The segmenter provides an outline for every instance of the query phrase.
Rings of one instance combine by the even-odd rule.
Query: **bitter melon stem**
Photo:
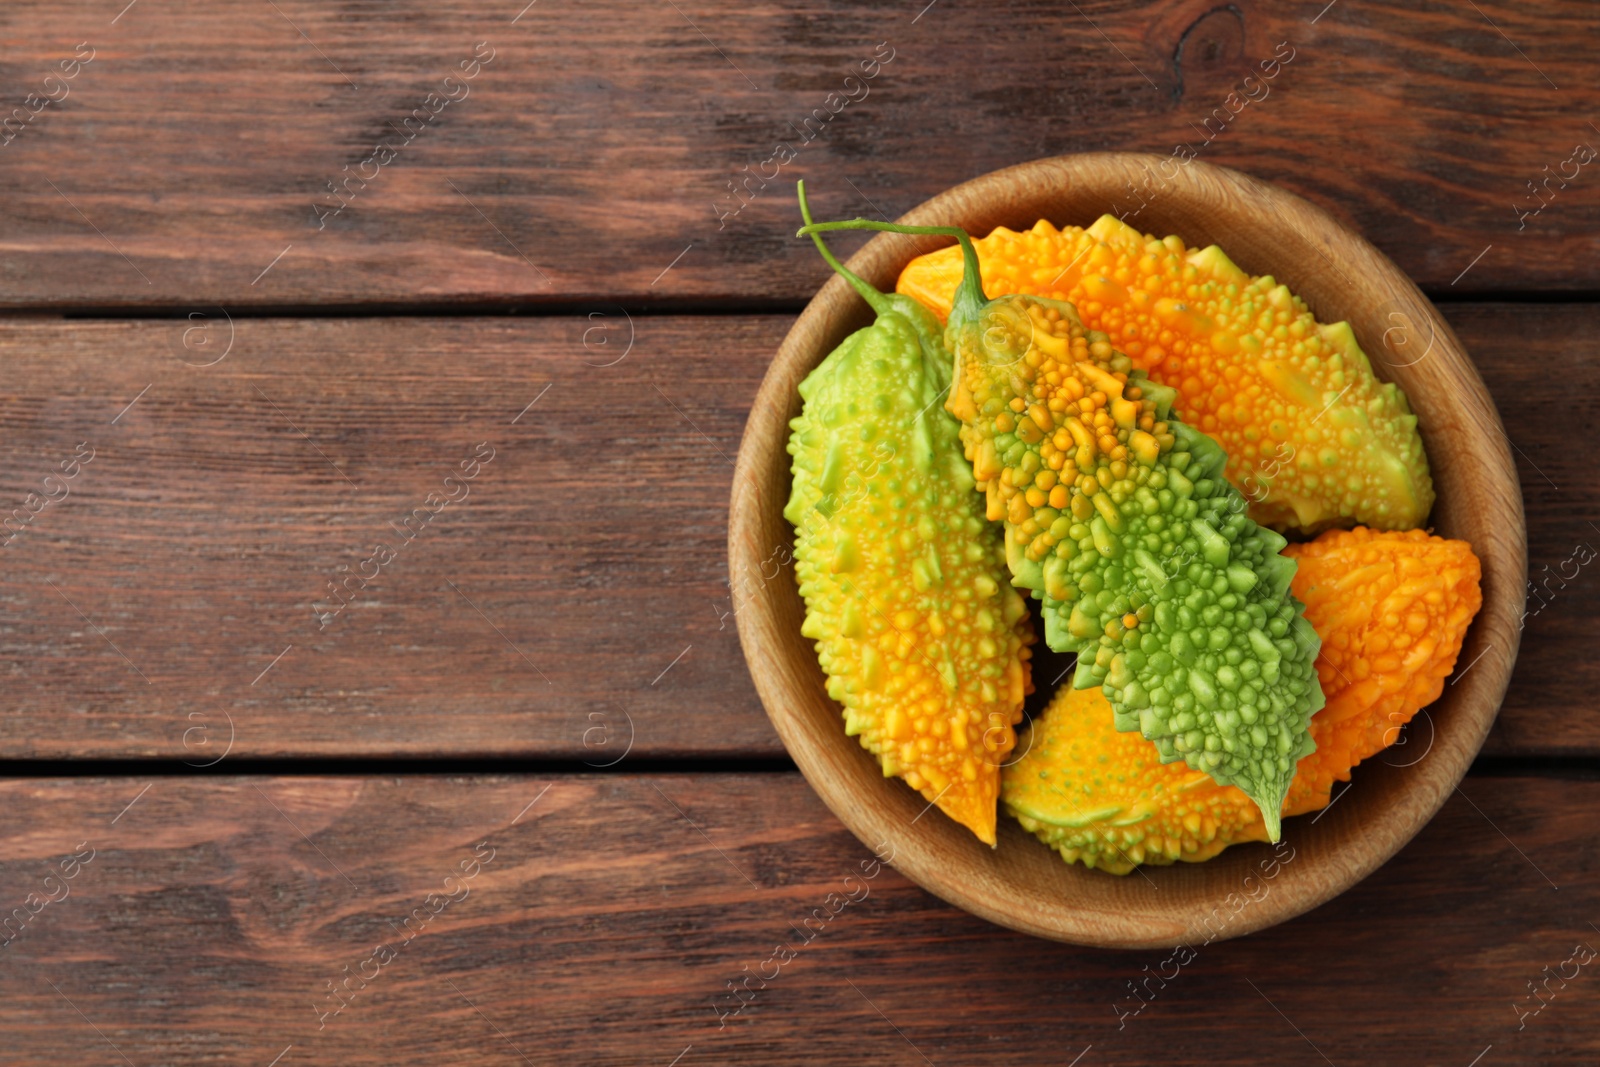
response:
[[[812,222],[805,202],[802,181],[801,198],[802,215],[807,224],[799,230],[797,235],[812,236],[830,264],[866,297],[868,291],[876,292],[862,280],[839,264],[824,247],[817,233],[839,230],[865,230],[912,235],[955,236],[962,250],[965,267],[963,278],[955,293],[951,321],[957,324],[973,320],[988,301],[982,287],[976,250],[968,233],[959,227],[937,226],[915,226],[862,219],[817,223]]]

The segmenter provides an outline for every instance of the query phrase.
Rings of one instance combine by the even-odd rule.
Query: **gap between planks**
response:
[[[541,302],[513,301],[425,303],[380,302],[352,304],[226,306],[227,313],[235,319],[316,319],[505,317],[538,318],[582,315],[600,308],[618,308],[640,315],[726,317],[742,315],[796,315],[805,308],[806,301],[782,299],[764,300],[747,298],[639,299],[599,295],[589,298]],[[225,305],[197,303],[167,306],[58,306],[38,305],[0,308],[0,320],[65,322],[92,321],[180,320],[197,311],[221,310]],[[1482,303],[1587,305],[1600,303],[1600,290],[1532,290],[1424,291],[1424,295],[1436,305],[1445,306]]]
[[[258,757],[231,759],[202,768],[173,759],[0,759],[0,779],[197,777],[214,779],[246,776],[315,777],[399,775],[540,776],[745,775],[787,775],[799,772],[787,756],[717,757],[694,756],[633,758],[608,766],[563,759],[532,759],[513,755],[485,757]],[[1479,757],[1468,770],[1468,777],[1531,777],[1561,780],[1600,780],[1600,756],[1522,756],[1514,757]]]

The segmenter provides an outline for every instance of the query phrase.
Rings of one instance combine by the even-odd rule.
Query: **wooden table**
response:
[[[1600,391],[1600,174],[1571,162],[1600,137],[1592,4],[1267,2],[787,4],[432,0],[430,4],[13,0],[0,15],[9,121],[0,130],[0,465],[8,523],[0,578],[1,802],[1,1060],[21,1064],[353,1064],[1058,1063],[1511,1064],[1600,1055],[1600,978],[1578,962],[1600,942],[1595,816],[1600,807],[1593,546],[1600,543],[1593,400]],[[1255,64],[1277,55],[1279,75],[1205,144],[1200,157],[1275,181],[1350,221],[1408,271],[1443,308],[1495,395],[1520,462],[1535,585],[1515,680],[1485,754],[1436,820],[1381,872],[1312,914],[1257,936],[1208,946],[1146,1003],[1131,992],[1166,956],[1077,949],[1013,935],[941,904],[888,869],[780,968],[772,953],[870,854],[831,817],[789,764],[756,699],[734,630],[724,561],[725,505],[744,415],[771,353],[826,268],[794,232],[793,178],[806,177],[821,216],[891,216],[976,173],[1047,154],[1191,144]]]

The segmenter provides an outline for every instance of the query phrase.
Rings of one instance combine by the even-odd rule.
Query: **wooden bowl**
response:
[[[850,831],[908,877],[947,901],[1005,927],[1061,941],[1121,948],[1191,945],[1244,934],[1291,918],[1332,898],[1391,858],[1443,804],[1465,773],[1495,719],[1517,652],[1525,584],[1525,526],[1516,470],[1494,404],[1457,338],[1422,293],[1387,257],[1327,213],[1292,194],[1232,170],[1155,155],[1099,153],[1044,159],[988,174],[928,200],[899,221],[921,225],[958,225],[979,236],[1001,225],[1023,231],[1043,217],[1058,225],[1087,225],[1117,204],[1142,233],[1179,235],[1191,248],[1217,243],[1247,272],[1273,275],[1303,298],[1321,322],[1349,321],[1379,376],[1401,385],[1419,419],[1439,498],[1431,517],[1435,533],[1469,541],[1483,563],[1483,603],[1445,693],[1409,726],[1406,743],[1360,765],[1349,790],[1321,813],[1286,820],[1279,853],[1261,843],[1235,846],[1206,862],[1144,867],[1124,878],[1067,864],[1002,811],[996,850],[984,846],[898,779],[885,779],[872,757],[844,732],[840,707],[827,696],[812,641],[800,636],[803,608],[790,563],[793,531],[781,514],[790,488],[789,422],[801,409],[797,385],[847,334],[871,322],[869,308],[835,276],[805,308],[782,345],[753,404],[738,458],[730,509],[730,575],[740,637],[756,686],[777,732],[813,788]],[[848,262],[851,269],[886,292],[912,257],[953,242],[946,238],[879,234]]]

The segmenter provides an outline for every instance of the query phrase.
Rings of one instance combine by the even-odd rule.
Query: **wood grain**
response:
[[[782,755],[759,704],[736,640],[725,564],[725,522],[733,456],[755,390],[790,317],[636,317],[630,351],[626,318],[239,320],[232,351],[209,368],[228,340],[227,321],[9,322],[0,329],[0,521],[86,440],[97,450],[62,502],[46,506],[0,554],[0,675],[7,680],[8,714],[0,718],[0,757],[160,756],[204,764],[222,752],[232,716],[235,756],[498,754],[608,762],[625,749],[631,714],[636,755]],[[1600,389],[1600,372],[1587,356],[1600,341],[1600,314],[1588,305],[1463,305],[1444,308],[1493,393],[1515,446],[1530,526],[1530,572],[1558,568],[1580,541],[1600,548],[1588,523],[1600,510],[1600,479],[1588,463],[1586,398]],[[1586,608],[1597,572],[1589,565],[1529,621],[1513,685],[1485,752],[1501,755],[1600,754],[1600,722],[1589,696],[1600,680]],[[390,526],[442,488],[442,475],[485,439],[500,449],[462,504],[445,508],[354,608],[320,631],[310,605],[341,566],[358,569],[376,539],[399,538]]]
[[[1587,355],[1600,340],[1600,313],[1587,304],[1519,307],[1468,305],[1446,307],[1452,327],[1465,339],[1500,412],[1516,458],[1528,528],[1529,590],[1518,662],[1500,716],[1485,751],[1494,754],[1593,754],[1600,739],[1600,717],[1592,714],[1594,685],[1583,677],[1593,656],[1593,629],[1586,618],[1600,582],[1595,563],[1600,557],[1600,473],[1586,457],[1597,438],[1583,428],[1589,416],[1584,400],[1600,391],[1600,367]]]
[[[175,306],[707,300],[803,301],[820,285],[825,269],[793,234],[792,179],[808,176],[820,214],[898,215],[945,188],[1001,166],[1072,151],[1197,149],[1201,157],[1281,183],[1353,223],[1425,287],[1449,292],[1600,287],[1600,184],[1573,160],[1575,145],[1592,142],[1600,91],[1590,71],[1596,12],[1580,0],[1523,11],[1507,5],[1214,4],[1207,0],[937,6],[703,2],[688,5],[419,3],[139,4],[113,18],[99,0],[20,0],[0,13],[9,108],[39,109],[0,150],[0,176],[10,191],[0,211],[0,306]],[[444,83],[480,42],[494,55],[469,84]],[[45,81],[82,41],[94,57],[69,81]],[[868,83],[845,82],[884,42],[889,60]],[[353,173],[338,216],[321,220],[315,204],[340,204],[327,187]],[[1277,55],[1293,56],[1265,82],[1242,80]],[[428,121],[409,139],[396,130],[421,106]],[[391,145],[395,158],[376,162],[376,145]],[[1132,194],[1103,209],[1135,210]]]
[[[628,747],[630,716],[638,750],[661,755],[774,750],[769,728],[748,693],[724,584],[725,499],[742,412],[780,326],[768,320],[636,320],[631,352],[628,319],[239,320],[232,351],[212,368],[185,366],[187,321],[5,326],[0,430],[8,514],[85,441],[96,451],[61,502],[44,507],[5,550],[5,673],[15,698],[0,730],[12,755],[160,754],[202,763],[221,754],[232,718],[235,754],[539,754],[609,763]],[[429,518],[429,494],[460,495],[446,480],[483,442],[497,451],[465,487],[469,495]],[[349,580],[351,603],[324,628],[314,604],[334,605],[327,584],[378,569],[375,581]],[[379,543],[396,554],[386,567],[369,564]],[[229,333],[222,322],[205,359],[220,353]]]
[[[1203,945],[1174,978],[1168,953],[1077,949],[1014,934],[946,906],[883,866],[829,815],[797,774],[616,776],[170,779],[121,779],[9,781],[0,790],[9,818],[0,833],[0,906],[24,907],[29,894],[54,895],[2,951],[8,1063],[265,1064],[432,1064],[466,1058],[482,1063],[705,1064],[803,1058],[809,1063],[1065,1064],[1092,1045],[1080,1063],[1170,1064],[1177,1048],[1186,1062],[1322,1063],[1467,1065],[1489,1045],[1499,1065],[1591,1060],[1600,1050],[1600,1018],[1589,969],[1561,968],[1577,944],[1597,945],[1591,818],[1600,783],[1540,778],[1469,778],[1422,834],[1383,869],[1318,911],[1251,938]],[[339,1014],[319,1019],[346,967],[370,977]],[[748,970],[770,976],[738,1015],[727,984]],[[46,879],[68,853],[95,851],[72,880]],[[1547,967],[1553,975],[1542,1011],[1517,1023]],[[444,881],[476,852],[492,858],[468,881]],[[1129,985],[1160,973],[1140,1014]],[[781,967],[767,962],[781,942],[798,948]],[[363,965],[383,943],[395,954],[385,966]]]

